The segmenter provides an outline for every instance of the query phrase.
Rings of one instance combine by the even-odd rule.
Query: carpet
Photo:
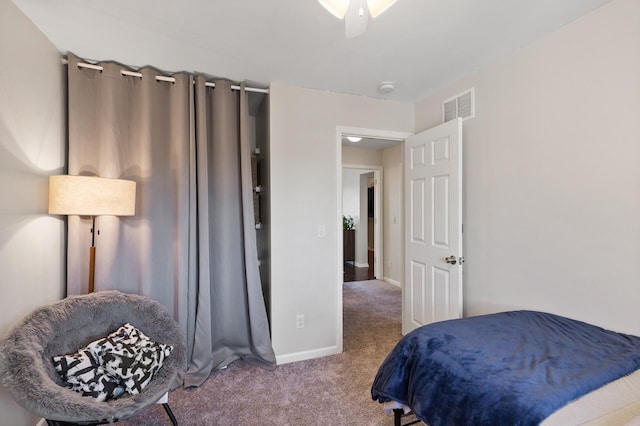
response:
[[[401,337],[401,292],[399,288],[379,280],[347,282],[343,286],[344,330],[344,350],[342,354],[281,365],[272,371],[240,362],[233,363],[226,369],[212,374],[202,386],[194,389],[177,389],[169,394],[169,403],[180,425],[348,425],[393,425],[393,418],[385,415],[380,404],[371,400],[370,388],[378,368],[384,359]],[[170,425],[169,420],[161,406],[157,405],[135,417],[119,423],[123,425]]]

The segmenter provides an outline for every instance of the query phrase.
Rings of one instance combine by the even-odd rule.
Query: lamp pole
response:
[[[89,274],[88,287],[88,293],[93,293],[94,291],[95,264],[95,236],[96,230],[95,226],[96,222],[96,216],[92,216],[92,225],[91,230],[92,238],[90,250]]]

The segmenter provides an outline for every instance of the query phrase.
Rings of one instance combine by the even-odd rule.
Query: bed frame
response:
[[[393,409],[394,417],[394,426],[407,426],[416,424],[422,422],[418,419],[414,420],[404,424],[402,424],[402,417],[405,416],[403,409],[399,408],[395,408],[397,409]],[[411,412],[406,415],[410,415],[414,413]]]

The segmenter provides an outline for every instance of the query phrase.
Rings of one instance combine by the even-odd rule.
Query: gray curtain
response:
[[[244,90],[232,91],[229,81],[217,80],[215,89],[205,86],[205,76],[180,73],[173,75],[175,82],[157,81],[155,77],[163,74],[150,67],[139,70],[143,77],[121,76],[122,64],[101,62],[102,71],[77,67],[80,59],[70,54],[68,58],[69,156],[68,166],[70,175],[96,175],[137,181],[136,215],[132,217],[97,217],[95,291],[114,289],[148,296],[165,305],[186,332],[189,365],[178,385],[198,386],[214,371],[240,359],[270,368],[275,365],[258,266],[252,199],[247,94]],[[68,295],[85,293],[87,289],[91,220],[70,215],[68,225]]]

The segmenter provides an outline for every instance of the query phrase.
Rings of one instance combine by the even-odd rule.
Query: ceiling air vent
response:
[[[464,92],[446,100],[443,103],[443,122],[447,122],[458,117],[460,117],[464,119],[473,118],[475,113],[474,110],[474,87]]]

